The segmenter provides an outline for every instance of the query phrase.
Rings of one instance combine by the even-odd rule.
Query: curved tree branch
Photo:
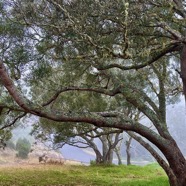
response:
[[[103,88],[104,89],[98,88],[86,88],[74,86],[72,87],[67,87],[61,88],[55,92],[55,94],[46,102],[42,104],[42,106],[46,106],[48,105],[57,99],[60,94],[64,92],[71,91],[86,91],[100,93],[110,96],[115,96],[117,94],[121,93],[119,89],[119,87],[112,90],[108,90]]]
[[[25,116],[26,116],[27,113],[24,113],[16,117],[13,121],[8,124],[1,127],[0,126],[0,130],[4,130],[2,129],[8,128],[14,125],[17,121]]]
[[[179,51],[180,49],[180,45],[179,47],[178,43],[173,43],[175,44],[171,44],[165,48],[155,54],[152,54],[150,60],[147,61],[147,62],[137,65],[125,66],[115,63],[110,64],[110,65],[101,66],[95,67],[99,70],[104,70],[113,68],[117,68],[123,70],[129,70],[133,69],[137,70],[145,67],[155,62],[162,57],[167,54],[175,51]]]

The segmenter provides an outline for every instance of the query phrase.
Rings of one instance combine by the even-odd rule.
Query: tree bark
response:
[[[170,135],[168,140],[167,138],[167,143],[166,143],[159,147],[161,151],[164,155],[166,159],[168,162],[170,169],[166,171],[167,174],[169,178],[170,185],[173,186],[186,186],[186,161],[182,153],[174,140]],[[162,168],[164,168],[163,163],[158,161],[158,162]]]
[[[101,164],[103,160],[102,161],[102,156],[100,152],[99,151],[94,149],[94,151],[96,155],[96,164]]]
[[[184,44],[181,54],[181,58],[180,56],[181,62],[181,76],[183,84],[183,92],[186,98],[186,45]]]
[[[126,142],[126,147],[127,161],[127,165],[131,165],[131,155],[130,150],[131,146],[129,145],[131,145],[132,137],[130,136],[128,140]]]
[[[171,181],[169,177],[169,180],[172,186],[185,186],[186,184],[186,161],[183,155],[177,145],[175,141],[172,139],[171,141],[170,139],[170,144],[167,148],[166,146],[166,154],[164,153],[165,156],[170,166],[170,167],[177,179],[177,185],[174,184],[172,180]]]
[[[110,139],[109,140],[110,136],[108,135],[104,135],[100,137],[100,139],[102,142],[102,148],[103,160],[103,164],[112,164],[113,159],[113,155],[112,142],[109,141]]]
[[[107,153],[107,162],[108,164],[112,164],[113,160],[113,153],[114,153],[113,149],[109,149]]]
[[[116,155],[118,159],[118,165],[122,165],[122,160],[120,150],[121,149],[116,147],[115,150]]]

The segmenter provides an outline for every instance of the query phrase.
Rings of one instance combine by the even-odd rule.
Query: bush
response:
[[[92,166],[97,165],[96,160],[90,160],[90,165]]]
[[[31,146],[30,142],[25,138],[21,139],[23,138],[19,138],[16,144],[16,150],[18,151],[17,156],[17,157],[25,159],[28,158],[28,153],[30,152]]]

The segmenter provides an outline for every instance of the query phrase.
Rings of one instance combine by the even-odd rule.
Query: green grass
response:
[[[3,186],[169,186],[168,181],[166,176],[162,169],[158,165],[154,164],[153,165],[143,166],[145,167],[133,166],[98,166],[64,166],[44,165],[32,166],[10,167],[0,167],[0,185]]]

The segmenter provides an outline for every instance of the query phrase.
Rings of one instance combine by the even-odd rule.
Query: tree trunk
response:
[[[186,46],[184,43],[180,58],[181,64],[181,76],[183,84],[183,91],[185,98],[186,96]]]
[[[127,165],[131,165],[131,155],[130,150],[131,146],[129,145],[131,145],[132,137],[128,137],[130,138],[126,141],[126,147],[127,161]]]
[[[93,149],[96,155],[96,164],[101,164],[103,160],[102,161],[102,156],[100,152],[98,151],[100,150],[94,149]]]
[[[118,161],[118,165],[122,165],[122,160],[121,151],[121,147],[123,143],[122,144],[123,138],[119,141],[121,142],[117,142],[119,143],[115,146],[114,151],[116,154]]]
[[[130,149],[126,149],[127,157],[127,165],[131,165],[131,158]]]
[[[186,161],[183,155],[177,145],[175,141],[173,139],[170,141],[170,145],[169,145],[166,150],[166,154],[164,154],[169,163],[170,167],[177,179],[177,185],[174,185],[176,184],[172,182],[175,180],[172,180],[169,178],[170,185],[173,186],[186,186]]]
[[[112,164],[113,160],[113,153],[114,153],[113,149],[109,149],[107,153],[107,157],[106,155],[107,159],[106,157],[107,161],[106,159],[107,163],[108,164]]]
[[[113,159],[113,154],[112,156],[113,151],[110,147],[111,145],[108,140],[109,136],[103,135],[101,139],[100,139],[102,142],[102,148],[103,160],[103,164],[111,164]]]
[[[122,165],[122,160],[120,150],[121,149],[115,148],[115,152],[118,159],[118,165]]]

